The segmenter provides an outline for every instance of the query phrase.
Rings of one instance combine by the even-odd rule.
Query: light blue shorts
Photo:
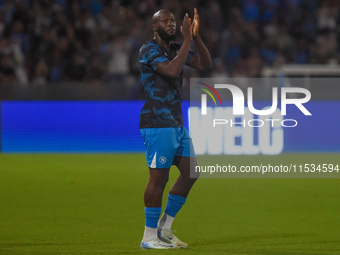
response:
[[[175,156],[195,157],[192,141],[190,137],[186,128],[182,126],[182,127],[175,128],[171,127],[167,128],[150,128],[140,129],[141,134],[143,138],[146,149],[146,155],[147,163],[150,168],[170,168],[173,162]]]

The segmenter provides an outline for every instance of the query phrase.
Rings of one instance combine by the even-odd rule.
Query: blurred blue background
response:
[[[61,152],[69,153],[112,152],[144,152],[144,145],[139,130],[138,124],[140,110],[143,105],[143,101],[21,101],[2,101],[1,106],[1,149],[3,153],[23,153],[32,152],[36,153]],[[292,105],[287,105],[287,119],[294,119],[298,121],[298,126],[284,128],[284,145],[283,152],[340,152],[340,138],[338,130],[340,119],[335,116],[340,110],[340,101],[312,101],[305,105],[313,116],[304,116],[299,109]],[[183,101],[184,126],[188,127],[188,113],[189,101]],[[255,105],[261,107],[271,105],[270,101],[261,101]],[[258,139],[255,134],[254,140]]]

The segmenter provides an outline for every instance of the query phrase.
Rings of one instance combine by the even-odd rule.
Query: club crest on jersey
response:
[[[159,159],[159,161],[161,164],[165,164],[167,162],[167,158],[165,156],[161,156]]]

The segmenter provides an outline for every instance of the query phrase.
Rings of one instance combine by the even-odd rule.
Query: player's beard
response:
[[[162,40],[167,41],[165,42],[169,42],[175,39],[176,37],[176,33],[175,33],[172,35],[168,34],[165,30],[157,30],[158,33]]]

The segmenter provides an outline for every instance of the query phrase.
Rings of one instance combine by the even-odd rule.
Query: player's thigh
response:
[[[197,162],[195,154],[193,145],[192,140],[189,136],[188,131],[184,128],[183,127],[182,133],[182,137],[180,142],[180,146],[178,147],[176,151],[176,155],[174,161],[174,165],[176,165],[181,173],[182,176],[185,177],[198,178],[199,176],[195,171],[197,164]]]
[[[149,182],[150,182],[154,185],[164,188],[169,178],[169,172],[170,168],[149,168]]]
[[[179,170],[183,178],[188,179],[190,179],[194,181],[199,178],[200,174],[196,167],[198,165],[196,159],[196,158],[191,157],[175,156],[174,163],[175,161],[175,164]]]
[[[179,133],[180,141],[179,145],[176,150],[176,156],[187,157],[189,157],[196,158],[193,145],[192,140],[189,135],[188,132],[185,127],[181,127]]]
[[[170,168],[172,164],[174,158],[176,154],[176,151],[180,143],[177,132],[175,128],[148,128],[146,129],[141,129],[141,133],[143,138],[146,149],[146,157],[149,168],[154,169],[163,169]]]

